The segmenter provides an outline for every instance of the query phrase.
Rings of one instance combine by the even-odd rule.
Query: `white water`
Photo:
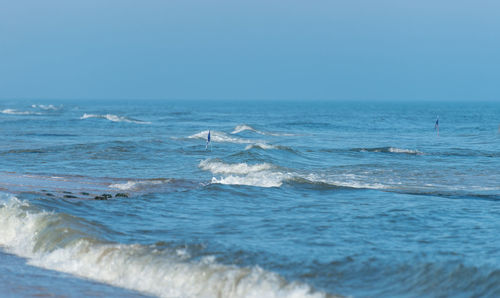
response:
[[[211,131],[211,142],[232,143],[243,144],[254,143],[252,142],[254,141],[236,137],[232,137],[227,134],[223,132],[215,131]],[[201,139],[206,140],[208,135],[208,130],[207,130],[188,136],[188,138],[193,139]]]
[[[161,184],[167,183],[170,181],[167,179],[165,180],[155,180],[135,181],[128,181],[125,183],[118,183],[109,185],[110,188],[119,189],[124,191],[131,190],[136,190],[150,187]]]
[[[244,124],[236,126],[231,134],[237,134],[244,131],[251,131],[262,135],[277,136],[294,136],[293,134],[283,133],[266,132],[258,130],[248,125]]]
[[[41,115],[41,113],[29,111],[20,111],[13,109],[6,109],[2,110],[3,115],[4,114],[15,115]]]
[[[244,163],[240,163],[230,164],[215,160],[208,159],[200,162],[199,167],[204,170],[210,171],[214,174],[225,174],[226,176],[218,177],[213,177],[211,183],[231,185],[245,185],[261,187],[280,187],[285,179],[286,174],[285,174],[273,169],[271,164],[266,163],[251,165]]]
[[[37,108],[48,111],[49,110],[56,111],[61,109],[62,107],[62,105],[57,107],[51,104],[49,105],[44,105],[42,104],[38,105],[34,104],[30,107],[35,108]]]
[[[423,153],[417,150],[403,149],[390,147],[389,150],[389,152],[394,153],[414,154],[423,154]]]
[[[289,181],[295,179],[304,180],[311,184],[322,183],[334,186],[354,188],[377,189],[388,189],[389,186],[381,183],[375,182],[367,177],[351,174],[334,174],[324,175],[316,173],[300,173],[288,170],[288,171],[281,169],[269,163],[265,163],[250,165],[246,163],[227,163],[217,160],[208,159],[200,162],[199,167],[203,170],[209,171],[215,175],[224,175],[226,176],[212,177],[212,183],[231,185],[244,185],[260,187],[280,187],[285,181]]]
[[[163,297],[325,297],[323,293],[312,293],[312,289],[307,285],[287,282],[277,274],[266,271],[258,267],[244,268],[220,264],[212,257],[206,257],[198,261],[188,261],[189,255],[183,250],[158,251],[151,247],[137,244],[131,245],[104,242],[99,240],[81,236],[75,239],[75,232],[63,227],[69,226],[68,218],[59,214],[36,210],[28,203],[4,194],[0,201],[0,244],[6,251],[28,259],[29,264],[53,270],[61,271],[113,285]],[[69,242],[64,241],[67,234]],[[86,231],[79,231],[79,235]]]
[[[148,122],[130,118],[122,116],[118,116],[113,114],[107,114],[103,115],[95,114],[91,114],[83,113],[85,114],[79,118],[83,120],[91,118],[106,119],[113,122],[124,122],[140,124],[151,124],[151,122]]]

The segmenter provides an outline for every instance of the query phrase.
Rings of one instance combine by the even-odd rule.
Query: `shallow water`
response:
[[[2,292],[10,296],[43,295],[86,296],[89,291],[98,296],[144,295],[186,297],[291,297],[343,295],[359,297],[382,296],[500,296],[500,241],[497,237],[500,193],[500,105],[495,103],[418,103],[234,102],[88,101],[70,102],[0,102],[0,131],[3,141],[0,145],[0,226],[1,265],[0,271],[26,272],[21,279],[9,274],[2,282]],[[440,119],[439,137],[433,126],[438,114]],[[210,128],[212,141],[206,150],[206,137]],[[57,276],[57,282],[49,282],[48,276]]]

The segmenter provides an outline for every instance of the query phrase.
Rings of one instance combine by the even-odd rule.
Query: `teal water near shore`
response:
[[[46,295],[95,296],[229,297],[430,296],[500,296],[500,220],[500,103],[385,103],[299,102],[52,101],[34,101],[0,101],[0,226],[0,291],[7,296]],[[440,119],[439,136],[433,126],[438,114]],[[211,144],[205,149],[208,129],[211,133]]]

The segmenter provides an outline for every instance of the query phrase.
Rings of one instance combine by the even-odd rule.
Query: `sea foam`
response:
[[[0,245],[7,251],[28,259],[29,264],[48,269],[60,271],[121,287],[126,288],[161,297],[326,297],[323,293],[315,292],[306,284],[288,282],[277,274],[264,270],[259,267],[241,267],[219,264],[210,256],[195,260],[190,260],[186,252],[169,249],[158,250],[148,245],[111,243],[90,236],[86,231],[77,228],[89,225],[77,225],[81,218],[38,210],[25,201],[3,195],[0,201]]]
[[[211,140],[212,142],[231,143],[243,144],[254,143],[252,142],[254,141],[241,138],[229,136],[229,135],[223,132],[217,131],[210,131],[211,135]],[[206,140],[208,135],[208,130],[207,130],[188,136],[189,139],[202,139]]]
[[[153,186],[162,184],[167,183],[171,180],[167,179],[155,179],[155,180],[133,181],[128,181],[125,183],[120,183],[110,184],[108,188],[112,188],[121,190],[126,191],[133,190],[137,190],[145,188],[153,187]]]
[[[249,165],[245,163],[237,163],[231,164],[216,160],[208,159],[200,162],[199,166],[201,169],[209,171],[213,174],[222,174],[227,175],[218,178],[214,177],[212,178],[211,182],[215,184],[238,185],[244,185],[262,187],[280,187],[287,178],[288,174],[281,172],[274,166],[268,163]]]
[[[61,109],[62,109],[62,105],[58,106],[55,106],[51,104],[47,105],[40,104],[38,105],[34,104],[30,107],[37,109],[36,108],[47,111],[51,110],[53,111],[57,111]]]
[[[199,168],[208,171],[215,175],[221,175],[212,177],[211,183],[215,184],[236,185],[243,185],[261,187],[281,187],[285,182],[296,183],[304,183],[316,185],[319,184],[327,185],[331,187],[339,187],[365,189],[388,189],[390,186],[375,181],[369,177],[351,174],[342,174],[338,173],[328,174],[300,172],[290,169],[281,168],[277,166],[267,163],[263,163],[251,165],[244,163],[226,163],[216,159],[209,159],[199,162]]]
[[[262,135],[277,136],[295,136],[292,134],[284,133],[266,132],[258,130],[248,125],[244,124],[240,125],[237,125],[231,133],[232,134],[237,134],[244,131],[251,131]]]
[[[3,114],[16,115],[40,115],[42,114],[38,112],[26,111],[19,111],[15,109],[5,109],[1,111]]]
[[[388,153],[406,154],[413,155],[420,155],[424,154],[423,152],[416,150],[406,149],[394,147],[380,147],[376,148],[358,148],[352,149],[353,151],[364,152]]]
[[[106,119],[113,122],[124,122],[140,124],[151,124],[151,122],[148,122],[131,118],[122,116],[118,116],[113,114],[107,114],[103,115],[95,114],[91,114],[83,113],[85,114],[80,117],[80,119],[87,119],[91,118]]]

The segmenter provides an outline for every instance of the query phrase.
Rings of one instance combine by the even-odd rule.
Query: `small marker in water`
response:
[[[206,146],[205,150],[207,150],[209,143],[211,146],[211,142],[210,129],[208,132]]]
[[[437,130],[437,136],[439,136],[439,117],[438,115],[435,123],[435,130]]]

